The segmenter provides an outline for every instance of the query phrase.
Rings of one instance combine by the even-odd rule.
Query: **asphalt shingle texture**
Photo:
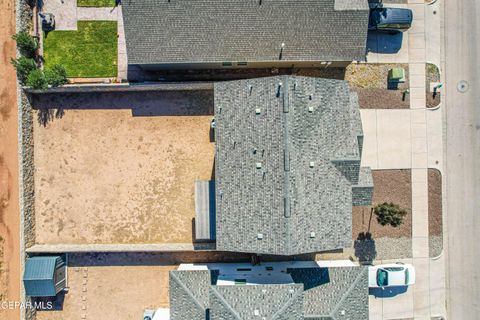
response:
[[[359,319],[368,319],[369,315],[368,298],[368,267],[359,267],[323,268],[310,268],[288,269],[295,283],[304,283],[304,311],[305,319]]]
[[[184,319],[199,320],[209,319],[214,320],[223,319],[241,320],[254,319],[291,320],[308,319],[312,320],[325,319],[335,320],[340,319],[361,320],[368,319],[369,312],[368,297],[368,267],[311,268],[296,268],[286,270],[292,277],[293,282],[289,284],[241,285],[216,285],[215,272],[205,271],[174,271],[170,273],[170,304],[172,320]]]
[[[315,252],[343,248],[351,245],[351,216],[353,199],[352,186],[359,184],[361,148],[363,137],[357,97],[350,92],[346,81],[304,77],[280,76],[216,83],[214,90],[215,100],[216,174],[217,250],[287,255]],[[368,195],[361,194],[362,199],[368,199]]]
[[[273,61],[284,61],[340,61],[365,60],[369,9],[367,0],[194,0],[173,0],[169,1],[147,0],[122,0],[122,7],[129,64],[147,64],[145,65],[184,63],[258,62]],[[281,43],[285,43],[285,47],[281,53]]]

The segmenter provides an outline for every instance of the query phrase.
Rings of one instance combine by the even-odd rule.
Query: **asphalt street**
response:
[[[479,80],[480,68],[479,50],[480,36],[480,0],[445,0],[446,80],[446,143],[447,223],[448,246],[446,251],[447,257],[447,308],[450,319],[479,319],[480,315],[480,84]]]

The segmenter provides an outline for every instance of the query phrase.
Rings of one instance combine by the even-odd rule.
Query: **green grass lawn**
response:
[[[78,21],[78,31],[53,31],[48,33],[44,40],[44,52],[45,68],[59,63],[64,66],[67,72],[67,77],[115,77],[117,74],[117,21]]]
[[[77,0],[77,6],[80,7],[114,7],[116,3],[116,1],[114,0]]]

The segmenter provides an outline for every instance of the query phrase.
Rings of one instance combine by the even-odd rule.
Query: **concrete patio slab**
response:
[[[118,7],[108,8],[110,7],[77,7],[77,20],[105,20],[114,21],[118,19],[118,15],[119,9]]]
[[[43,3],[42,12],[46,13],[50,13],[54,14],[55,18],[55,30],[77,30],[77,4],[76,0],[45,0]]]

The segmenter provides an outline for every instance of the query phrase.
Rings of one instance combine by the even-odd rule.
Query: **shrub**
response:
[[[16,41],[17,45],[17,47],[22,55],[28,58],[33,58],[35,57],[35,53],[38,47],[38,43],[37,40],[26,32],[22,31],[12,36],[12,38]]]
[[[403,222],[404,216],[407,214],[406,211],[395,204],[386,202],[376,206],[374,209],[375,215],[376,213],[378,223],[383,226],[388,225],[395,227],[400,226]]]
[[[12,65],[14,66],[17,72],[17,75],[20,82],[23,86],[25,84],[28,76],[32,71],[37,69],[37,66],[35,60],[31,58],[21,57],[20,58],[11,60]]]
[[[43,90],[48,88],[47,79],[46,81],[45,75],[42,70],[36,69],[38,70],[34,70],[29,73],[26,81],[26,85],[32,88],[32,89]]]
[[[57,64],[45,70],[45,76],[47,83],[53,87],[55,87],[63,85],[68,83],[67,76],[65,68],[61,65]]]

